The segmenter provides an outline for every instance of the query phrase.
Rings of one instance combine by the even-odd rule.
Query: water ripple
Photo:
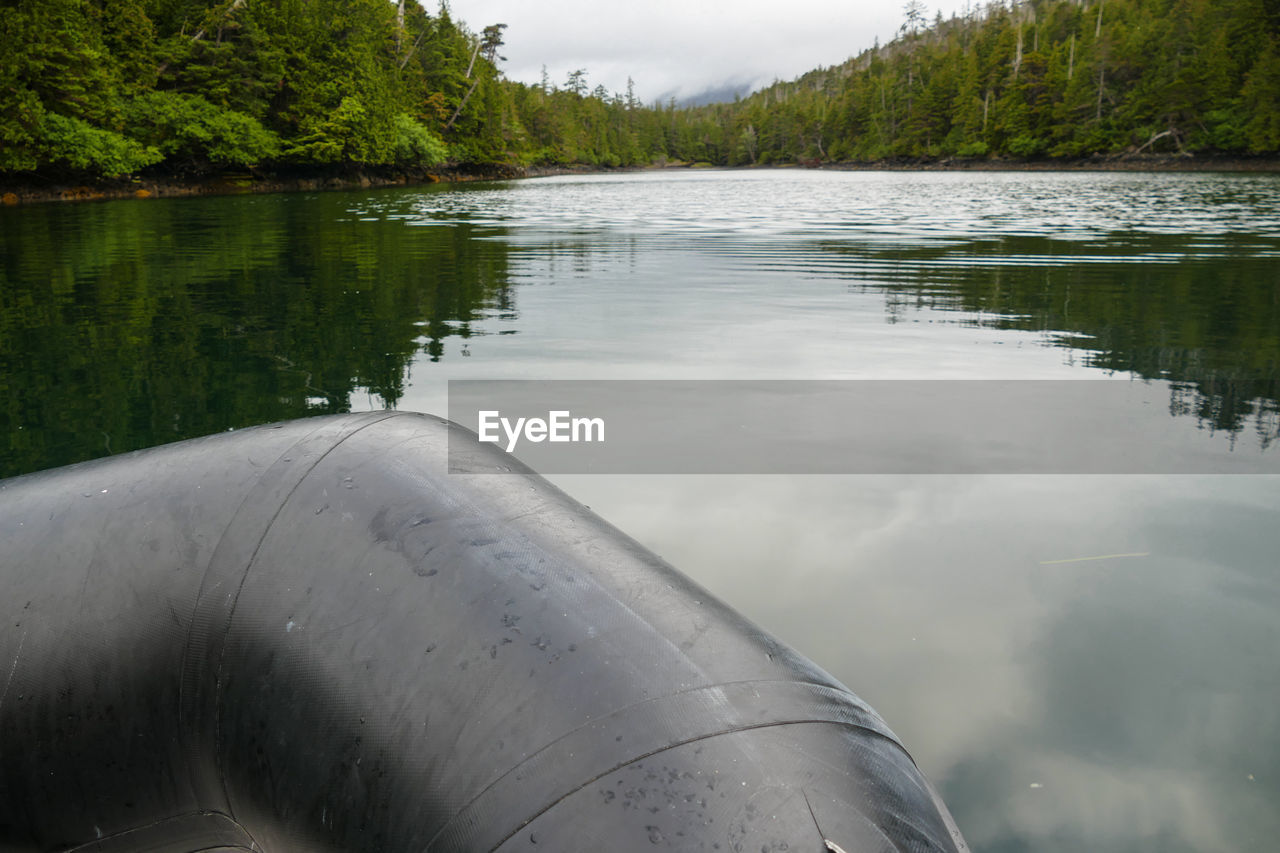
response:
[[[1119,233],[1280,236],[1280,175],[991,172],[973,173],[846,172],[785,169],[753,171],[675,171],[542,178],[485,187],[468,187],[420,193],[406,205],[402,197],[383,209],[371,201],[352,211],[352,215],[401,219],[411,225],[467,224],[513,232],[584,233],[618,232],[644,236],[747,237],[757,240],[836,240],[866,243],[920,244],[1010,236],[1038,236],[1071,241],[1095,240]]]

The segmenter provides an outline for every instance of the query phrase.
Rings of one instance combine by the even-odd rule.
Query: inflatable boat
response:
[[[707,851],[966,851],[947,809],[883,719],[848,689],[496,447],[439,417],[382,412],[304,420],[237,431],[0,481],[0,850],[189,853],[196,851]]]

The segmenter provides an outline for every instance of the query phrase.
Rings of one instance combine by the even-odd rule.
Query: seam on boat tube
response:
[[[636,702],[586,721],[535,751],[494,779],[452,815],[427,843],[427,850],[443,839],[457,834],[474,844],[474,821],[483,818],[486,809],[479,806],[510,778],[524,768],[536,764],[575,737],[580,736],[609,719],[620,721],[638,713],[644,716],[666,709],[669,718],[679,719],[680,714],[670,717],[673,703],[690,700],[699,694],[709,694],[727,689],[759,688],[767,690],[797,691],[789,696],[776,696],[789,704],[807,692],[812,699],[822,696],[833,702],[848,701],[856,712],[845,715],[828,712],[822,717],[813,716],[817,709],[804,710],[794,707],[788,712],[785,704],[778,714],[794,714],[783,719],[721,720],[721,726],[711,731],[668,732],[670,739],[638,746],[644,751],[612,760],[605,769],[582,768],[590,774],[587,779],[522,821],[506,838],[575,791],[622,767],[677,746],[735,732],[801,723],[825,723],[862,731],[888,743],[914,765],[914,760],[892,731],[864,702],[845,688],[816,682],[784,679],[748,679],[700,686]],[[869,720],[863,722],[856,718],[865,714]]]
[[[270,533],[278,517],[300,487],[323,461],[347,440],[369,428],[395,417],[401,413],[389,410],[380,417],[375,417],[342,435],[327,448],[309,465],[281,500],[264,527],[247,560],[229,607],[220,639],[221,647],[215,672],[214,711],[214,721],[215,759],[217,763],[219,780],[228,811],[233,821],[240,825],[234,814],[221,753],[222,687],[223,664],[226,652],[226,638],[230,633],[239,598],[263,543]],[[321,427],[302,438],[278,457],[277,461],[300,444],[325,428]]]
[[[797,725],[830,725],[841,726],[871,733],[901,749],[901,745],[873,729],[851,723],[826,720],[796,719],[744,725],[696,736],[649,751],[620,763],[583,781],[531,815],[505,835],[489,849],[489,853],[497,850],[527,826],[568,798],[612,773],[637,762],[676,748],[722,736],[763,729]]]
[[[218,785],[221,790],[223,803],[228,813],[232,812],[225,770],[216,746],[220,741],[219,725],[222,715],[220,692],[226,638],[230,632],[239,597],[261,547],[280,513],[301,485],[325,458],[348,439],[362,431],[403,413],[387,411],[341,435],[311,462],[291,486],[261,530],[251,552],[245,560],[220,629],[210,630],[206,643],[220,642],[217,665],[213,669],[213,736],[215,747],[213,758],[217,766]],[[188,672],[192,665],[193,643],[201,607],[212,591],[204,589],[213,571],[218,550],[235,528],[239,517],[263,480],[261,474],[240,501],[214,547],[209,561],[205,567],[191,611],[179,674],[178,703],[180,719],[185,715]],[[284,449],[267,467],[264,474],[301,445],[333,426],[324,423],[311,430]],[[179,736],[185,740],[190,733],[180,731]],[[199,794],[198,786],[193,785],[193,793]]]

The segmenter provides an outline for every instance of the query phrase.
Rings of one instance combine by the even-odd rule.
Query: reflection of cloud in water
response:
[[[974,755],[950,772],[950,808],[962,808],[970,819],[960,824],[974,850],[1033,850],[1037,853],[1072,853],[1115,850],[1165,852],[1234,849],[1212,789],[1196,778],[1172,776],[1160,769],[1145,767],[1107,767],[1066,753],[1036,750],[1033,744],[993,742],[987,752]],[[1034,789],[1025,779],[1048,779]]]
[[[627,477],[557,477],[556,481],[842,680],[880,710],[942,790],[974,850],[1126,850],[1251,849],[1280,831],[1273,806],[1280,789],[1273,775],[1280,689],[1280,582],[1275,563],[1280,536],[1270,519],[1280,502],[1280,477]],[[1136,552],[1150,556],[1042,565],[1048,559]]]

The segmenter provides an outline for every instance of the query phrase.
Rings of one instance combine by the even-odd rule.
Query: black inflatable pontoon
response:
[[[944,807],[883,720],[848,690],[531,472],[493,474],[514,464],[501,450],[477,442],[464,458],[468,473],[446,473],[447,436],[470,434],[436,417],[376,412],[249,429],[4,481],[0,493],[0,851],[41,851],[507,851],[950,851],[967,849]]]

